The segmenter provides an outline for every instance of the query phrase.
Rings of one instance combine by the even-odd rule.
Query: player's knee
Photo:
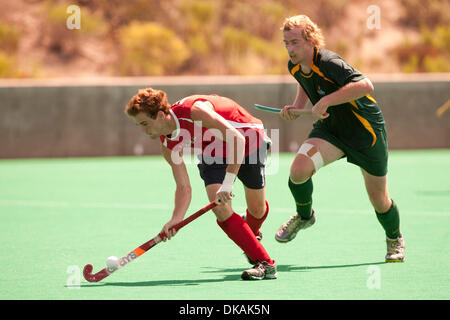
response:
[[[290,173],[290,178],[293,182],[297,184],[302,183],[308,180],[314,173],[314,167],[309,163],[309,159],[305,158],[304,160],[298,161],[291,166]]]
[[[389,196],[384,193],[378,192],[370,192],[369,194],[369,198],[373,206],[376,211],[382,213],[388,211],[390,207],[391,203]]]
[[[232,214],[233,213],[231,209],[228,205],[223,205],[225,206],[215,206],[217,207],[213,208],[213,211],[219,221],[222,221],[220,222],[227,220]]]
[[[258,219],[262,218],[265,214],[266,212],[266,206],[265,201],[261,203],[249,204],[248,207],[248,213],[252,215],[254,217]]]
[[[306,181],[318,170],[324,165],[324,161],[318,147],[310,143],[305,142],[301,146],[293,163],[291,167],[290,177],[293,182],[298,184]]]

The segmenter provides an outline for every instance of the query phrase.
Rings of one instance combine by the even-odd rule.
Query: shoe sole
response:
[[[271,275],[266,275],[262,277],[258,277],[252,276],[244,272],[241,277],[244,280],[268,280],[277,279],[277,271],[275,274]]]
[[[402,259],[386,259],[385,262],[388,263],[393,263],[404,262],[404,258]]]
[[[279,238],[276,236],[275,235],[275,240],[279,242],[280,243],[286,243],[291,241],[296,237],[297,233],[296,233],[293,237],[289,239],[285,239]]]
[[[243,279],[241,280],[261,280],[265,278],[263,277],[256,277],[248,275],[244,275],[244,273],[241,278]]]

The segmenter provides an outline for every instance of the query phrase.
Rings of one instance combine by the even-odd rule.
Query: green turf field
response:
[[[80,273],[86,263],[94,264],[94,273],[103,268],[106,258],[111,255],[122,256],[157,234],[171,216],[174,188],[170,168],[161,157],[86,158],[76,159],[0,160],[0,229],[2,249],[1,259],[2,265],[0,299],[269,299],[450,299],[450,150],[430,150],[426,151],[390,151],[389,188],[400,209],[401,227],[406,243],[406,263],[384,264],[385,237],[368,200],[359,168],[342,160],[322,169],[314,177],[314,205],[318,220],[313,227],[300,233],[292,243],[280,244],[274,240],[274,232],[293,212],[294,207],[287,185],[287,178],[293,154],[280,154],[278,174],[267,176],[267,196],[271,209],[269,216],[262,228],[264,244],[269,253],[278,263],[279,279],[250,282],[240,280],[240,273],[249,266],[239,248],[232,243],[217,225],[211,211],[179,232],[173,240],[158,245],[138,259],[99,283],[87,283]],[[208,204],[196,165],[188,166],[193,188],[193,198],[188,215]],[[242,214],[245,210],[242,185],[238,181],[235,188],[234,210]]]

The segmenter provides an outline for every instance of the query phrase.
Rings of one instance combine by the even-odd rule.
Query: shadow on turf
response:
[[[209,283],[231,281],[235,281],[240,280],[240,274],[235,274],[231,275],[227,275],[222,278],[218,279],[199,279],[191,280],[187,279],[179,280],[144,281],[136,282],[108,282],[96,284],[83,284],[79,286],[83,288],[92,287],[115,286],[130,287],[165,286],[188,286],[199,285],[203,283]]]
[[[134,282],[108,282],[96,284],[83,284],[79,287],[95,287],[112,286],[135,287],[160,286],[184,286],[199,285],[203,283],[209,283],[231,281],[240,281],[240,275],[244,268],[236,268],[220,269],[208,267],[216,270],[208,271],[202,271],[202,273],[223,273],[232,272],[233,274],[225,276],[219,279],[198,279],[194,280],[190,279],[176,280],[146,281]],[[308,271],[318,269],[340,268],[344,268],[365,266],[385,264],[384,260],[383,262],[378,262],[354,264],[322,266],[308,266],[286,265],[277,265],[278,272],[301,271]]]
[[[337,265],[323,266],[308,266],[286,265],[278,265],[277,268],[278,272],[301,271],[306,271],[318,269],[341,268],[355,267],[364,266],[377,265],[381,264],[385,264],[387,262],[381,262],[364,263],[356,264]],[[203,271],[206,273],[211,273],[234,272],[238,272],[243,270],[241,269],[236,268],[232,269],[219,269],[212,271]]]

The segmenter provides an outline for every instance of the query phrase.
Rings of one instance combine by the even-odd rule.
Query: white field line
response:
[[[61,201],[48,201],[26,200],[18,200],[0,199],[0,206],[7,207],[32,207],[55,208],[76,208],[101,209],[139,209],[146,210],[153,209],[168,210],[174,207],[170,205],[158,204],[138,204],[116,203],[104,203],[100,202],[84,203],[72,203]],[[374,213],[373,212],[372,208],[368,207],[363,209],[351,209],[347,210],[328,208],[318,208],[317,212],[320,213],[320,212],[334,214],[338,214],[361,215]],[[428,215],[437,216],[450,216],[450,211],[420,211],[408,210],[403,214],[412,215],[420,215],[424,216]],[[271,211],[293,214],[293,208],[275,208],[271,207]],[[237,206],[233,209],[238,212],[245,212],[246,208]]]
[[[137,204],[115,203],[73,203],[65,202],[45,201],[23,200],[16,200],[0,199],[0,206],[12,207],[16,206],[29,207],[43,207],[47,208],[68,207],[66,208],[75,207],[89,208],[114,209],[168,209],[171,207],[167,205],[153,204]]]

